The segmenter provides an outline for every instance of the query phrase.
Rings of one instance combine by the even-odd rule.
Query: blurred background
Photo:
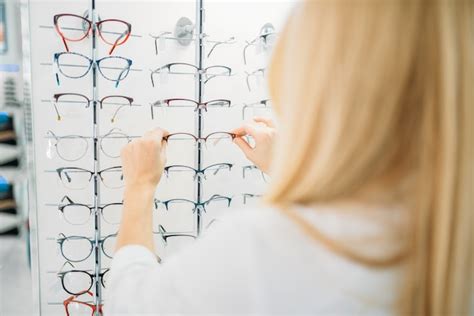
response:
[[[25,111],[28,100],[28,87],[25,87],[22,78],[22,50],[21,5],[20,0],[0,0],[0,312],[0,316],[27,315],[32,315],[32,303],[29,249],[29,230],[27,222],[28,215],[27,198],[28,194],[26,182],[28,135],[31,130],[31,124]]]

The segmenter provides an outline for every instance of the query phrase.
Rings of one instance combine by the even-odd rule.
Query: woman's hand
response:
[[[256,117],[251,121],[247,122],[242,126],[232,131],[237,136],[234,141],[238,147],[242,150],[246,157],[258,167],[262,171],[268,175],[272,157],[274,139],[276,135],[276,130],[273,122],[271,119],[260,117]],[[247,135],[252,136],[255,141],[255,146],[253,147],[242,137]]]
[[[163,141],[163,137],[169,134],[167,131],[158,128],[147,133],[141,138],[134,140],[124,147],[121,152],[122,166],[125,184],[123,203],[122,219],[117,237],[116,250],[127,245],[142,245],[146,247],[154,253],[153,230],[153,201],[156,188],[160,180],[166,161],[166,142]]]
[[[144,189],[147,188],[155,189],[159,182],[163,172],[164,167],[166,163],[166,142],[163,141],[163,137],[169,134],[166,130],[158,128],[144,134],[144,136],[131,142],[123,148],[121,154],[123,174],[126,188],[135,187]]]

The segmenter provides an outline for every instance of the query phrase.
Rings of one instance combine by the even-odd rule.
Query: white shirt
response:
[[[300,227],[278,210],[262,207],[238,211],[216,223],[203,237],[174,257],[167,258],[162,264],[158,264],[155,255],[143,246],[133,245],[123,247],[114,256],[106,291],[105,316],[128,315],[167,315],[171,314],[204,315],[358,315],[388,315],[394,313],[401,273],[401,268],[375,269],[355,263],[333,253],[315,240],[304,234]],[[374,224],[361,221],[359,216],[341,218],[329,209],[311,209],[299,207],[296,210],[319,229],[333,236],[355,236],[379,229]]]

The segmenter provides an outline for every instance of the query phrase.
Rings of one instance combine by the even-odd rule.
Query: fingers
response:
[[[253,149],[249,144],[249,143],[242,138],[240,137],[238,137],[234,139],[234,143],[242,150],[244,154],[248,157],[250,156],[253,150]]]
[[[263,117],[254,117],[253,120],[258,123],[263,123],[269,127],[274,128],[275,128],[275,125],[272,119]]]
[[[254,137],[257,133],[256,126],[251,122],[245,122],[241,127],[237,128],[232,131],[230,131],[238,136],[241,136],[250,135]]]
[[[148,131],[144,134],[144,138],[149,138],[161,141],[164,139],[162,138],[166,136],[170,133],[169,132],[161,128],[155,128],[155,129]]]

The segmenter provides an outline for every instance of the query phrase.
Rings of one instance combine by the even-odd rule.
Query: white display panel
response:
[[[60,86],[56,81],[52,55],[66,50],[53,25],[54,14],[70,13],[82,16],[91,8],[90,0],[61,0],[53,1],[29,0],[29,9],[33,125],[34,129],[35,197],[37,207],[33,222],[33,246],[38,256],[34,269],[38,283],[39,313],[43,315],[65,315],[63,302],[72,295],[64,291],[57,275],[58,271],[74,269],[90,271],[93,275],[95,268],[94,252],[86,260],[62,267],[67,261],[58,249],[58,235],[94,237],[94,216],[81,225],[71,225],[57,208],[65,194],[76,203],[94,205],[94,195],[92,181],[84,190],[72,190],[63,186],[55,170],[64,167],[75,167],[94,170],[93,145],[93,109],[81,107],[61,114],[60,121],[52,101],[55,93],[79,93],[91,99],[93,95],[91,73],[80,79],[71,79],[60,75]],[[126,43],[117,47],[112,55],[125,57],[133,61],[129,75],[117,86],[98,75],[98,96],[122,95],[134,98],[132,107],[122,107],[113,120],[116,108],[105,107],[98,111],[99,136],[105,135],[112,129],[116,128],[133,138],[156,126],[164,127],[171,132],[184,132],[196,134],[197,113],[191,108],[154,108],[155,120],[151,119],[150,103],[167,98],[183,98],[196,99],[196,77],[191,75],[153,76],[157,79],[155,87],[151,86],[150,71],[171,62],[181,62],[196,64],[196,45],[194,40],[186,47],[172,39],[158,40],[158,54],[155,53],[155,39],[150,36],[169,31],[173,34],[177,21],[182,17],[187,17],[194,23],[196,19],[196,1],[112,1],[96,0],[96,8],[100,19],[120,19],[132,24],[132,34]],[[268,98],[263,76],[250,76],[251,92],[246,85],[247,73],[266,67],[272,46],[252,45],[247,51],[247,65],[243,61],[243,52],[246,42],[256,38],[266,23],[274,24],[276,32],[280,31],[294,1],[247,2],[209,1],[204,2],[205,16],[203,30],[206,35],[203,66],[224,65],[232,68],[232,76],[212,78],[203,87],[203,101],[215,99],[230,99],[233,106],[224,108],[210,108],[202,114],[202,132],[203,136],[216,131],[229,131],[254,115],[271,115],[270,109],[243,107]],[[259,170],[249,170],[243,179],[243,167],[251,165],[235,145],[221,143],[214,146],[204,146],[202,150],[203,167],[216,163],[232,163],[231,171],[221,171],[202,180],[203,193],[202,200],[206,200],[215,194],[232,197],[232,207],[241,207],[246,193],[249,204],[256,202],[252,195],[262,194],[266,184]],[[181,198],[196,200],[196,183],[191,173],[181,172],[162,178],[155,195],[158,200]],[[156,232],[160,224],[169,232],[196,234],[196,214],[189,208],[173,211],[155,210],[154,225]],[[196,147],[192,142],[182,141],[169,146],[167,165],[179,164],[196,167]],[[66,153],[75,154],[86,141],[89,150],[80,160],[69,162],[56,155],[55,139],[48,136],[48,130],[59,136],[79,135],[86,138],[77,143],[68,138],[72,146],[65,145]],[[158,234],[156,238],[157,253],[163,259],[190,243],[192,238],[171,241],[165,246]],[[123,189],[110,189],[101,184],[99,205],[122,202]],[[227,208],[210,204],[202,215],[204,229],[215,218],[226,213]],[[67,42],[71,52],[91,56],[91,37],[78,42]],[[100,169],[121,165],[120,159],[109,157],[100,150]],[[100,235],[104,237],[117,232],[118,225],[109,224],[101,218]],[[111,46],[97,39],[98,58],[106,57]],[[208,58],[207,55],[216,41],[224,41],[233,37],[230,43],[217,45]],[[110,259],[102,254],[101,270],[109,267]],[[119,153],[119,147],[111,141],[106,148]],[[74,254],[85,249],[74,248]]]

